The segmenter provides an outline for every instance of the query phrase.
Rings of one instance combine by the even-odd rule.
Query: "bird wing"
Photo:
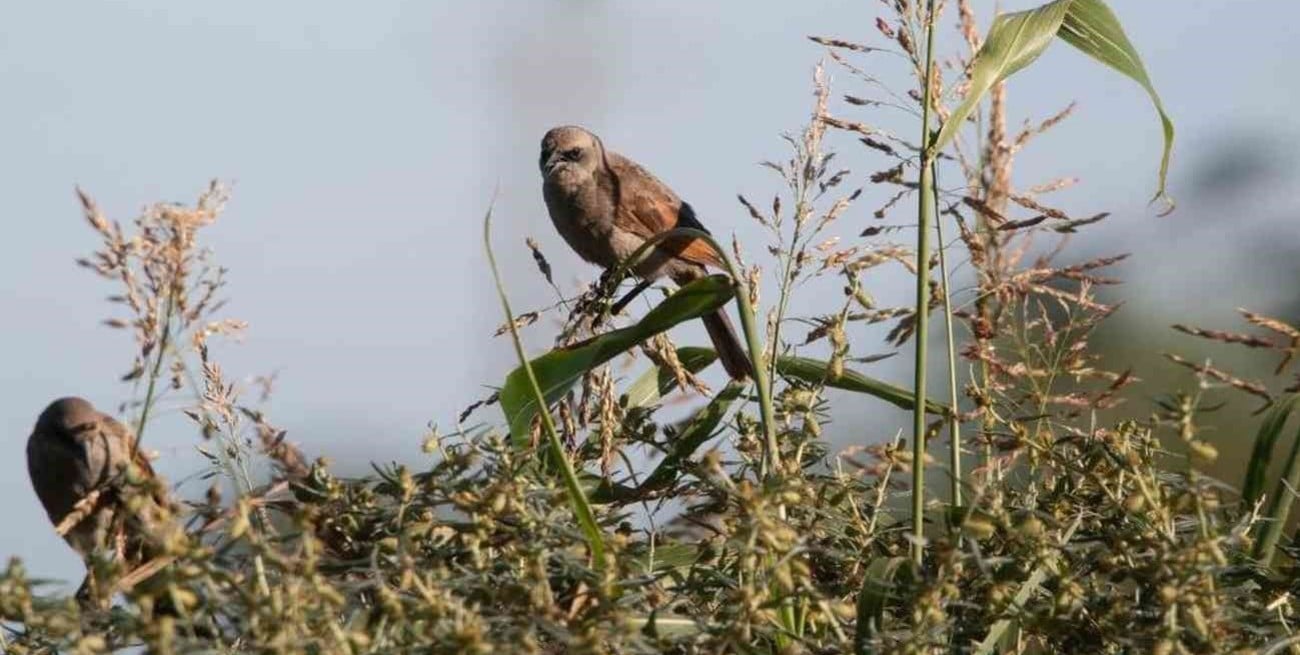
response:
[[[658,234],[678,227],[695,229],[708,232],[696,217],[693,208],[682,200],[668,187],[640,165],[616,153],[608,153],[607,158],[614,182],[616,200],[617,224],[640,237],[648,239]],[[698,238],[671,238],[658,243],[658,248],[676,257],[693,263],[720,268],[724,267],[718,255],[708,243]]]
[[[126,462],[129,458],[144,478],[153,479],[157,477],[148,458],[143,451],[137,448],[135,436],[130,429],[109,415],[103,415],[98,425],[99,432],[108,448],[113,468],[120,466],[119,462]],[[160,505],[167,504],[167,498],[159,493],[154,493],[151,498]]]
[[[78,468],[84,466],[85,452],[80,444],[61,435],[42,432],[37,428],[30,437],[27,446],[27,460],[29,475],[35,490],[52,522],[57,525],[89,490],[81,481]]]
[[[109,477],[99,479],[99,484],[113,484],[112,494],[117,503],[126,502],[126,497],[121,488],[125,483],[120,478],[122,465],[128,461],[133,463],[141,475],[149,480],[148,500],[153,501],[141,504],[133,514],[118,516],[124,523],[128,550],[127,559],[136,563],[156,557],[152,535],[157,531],[169,502],[163,490],[151,486],[156,475],[147,457],[136,446],[135,436],[128,427],[107,414],[101,414],[93,432],[86,437],[95,439],[96,445],[88,444],[91,462],[96,465],[104,464],[103,469],[92,468],[92,472],[104,471]]]

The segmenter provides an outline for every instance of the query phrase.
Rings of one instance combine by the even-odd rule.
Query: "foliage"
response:
[[[1014,135],[1007,132],[1005,79],[1057,36],[1106,61],[1100,38],[1135,53],[1101,1],[1063,0],[998,20],[982,40],[967,1],[955,2],[966,49],[946,90],[930,46],[937,18],[927,6],[895,0],[877,24],[881,46],[815,36],[835,64],[876,97],[844,95],[846,105],[936,116],[943,125],[914,144],[866,121],[834,115],[824,69],[817,66],[812,120],[787,140],[790,157],[766,163],[786,188],[769,203],[740,202],[768,239],[766,269],[734,242],[726,273],[687,285],[623,328],[609,309],[617,274],[556,305],[569,310],[554,349],[529,359],[517,334],[547,309],[514,314],[499,283],[506,324],[521,361],[494,397],[474,404],[447,434],[432,430],[419,463],[376,465],[371,476],[347,480],[303,456],[211,359],[205,341],[243,325],[215,315],[223,279],[200,245],[199,230],[217,219],[225,193],[215,184],[193,208],[155,205],[126,234],[83,195],[86,215],[105,246],[85,263],[125,288],[119,296],[139,347],[130,381],[144,381],[140,426],[162,394],[195,394],[189,410],[212,461],[207,477],[224,476],[237,495],[227,503],[217,486],[191,508],[186,530],[146,572],[97,565],[96,580],[124,592],[116,607],[101,610],[49,592],[13,560],[0,576],[0,642],[6,653],[110,652],[142,645],[154,652],[303,653],[439,652],[612,653],[1208,653],[1276,651],[1293,643],[1296,544],[1282,531],[1300,466],[1300,444],[1291,447],[1278,477],[1270,469],[1298,394],[1170,355],[1193,372],[1188,388],[1161,398],[1141,420],[1107,421],[1107,409],[1143,398],[1132,370],[1113,371],[1089,348],[1092,334],[1116,309],[1097,290],[1119,282],[1106,273],[1124,254],[1072,261],[1063,241],[1107,215],[1073,217],[1042,198],[1072,181],[1051,179],[1018,192],[1011,175],[1016,152],[1069,115],[1070,108]],[[957,361],[950,361],[950,403],[869,377],[869,365],[885,357],[864,343],[867,325],[888,324],[888,349],[916,343],[935,310],[945,311],[954,354],[969,371],[958,391]],[[1243,391],[1269,409],[1258,434],[1243,496],[1200,471],[1218,455],[1197,427],[1207,391]],[[698,375],[715,360],[708,349],[675,346],[666,331],[734,299],[739,304],[759,383],[730,383],[715,394]],[[913,438],[875,438],[834,453],[824,435],[841,402],[916,410]],[[1283,374],[1300,344],[1300,331],[1282,321],[1244,312],[1268,337],[1178,326],[1184,332],[1231,345],[1278,350]],[[956,227],[956,240],[937,243],[942,260],[887,240],[917,223],[882,223],[906,197],[918,199],[918,215]],[[881,307],[869,291],[870,275],[884,266],[900,266],[923,281],[916,307]],[[858,60],[886,51],[903,56],[920,85],[905,95],[884,89]],[[826,143],[846,134],[888,163],[867,177],[836,168]],[[463,427],[473,410],[499,402],[505,425]],[[868,222],[847,225],[869,188],[887,197]],[[926,469],[952,478],[946,497],[914,482]],[[955,460],[937,467],[927,452],[946,430]],[[626,354],[649,364],[624,382],[611,364]],[[795,294],[817,294],[819,315],[792,316]],[[965,263],[963,287],[947,285],[949,257]],[[962,180],[948,190],[923,182],[939,169]],[[1034,27],[1036,39],[1000,41],[1014,25]],[[270,478],[259,482],[250,472],[258,458],[272,465]],[[972,120],[982,128],[966,143],[955,135]],[[549,281],[550,264],[531,241],[534,258]],[[953,89],[966,89],[957,111],[945,105]],[[1128,73],[1154,93],[1139,62]]]

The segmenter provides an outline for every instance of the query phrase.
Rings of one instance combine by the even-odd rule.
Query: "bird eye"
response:
[[[572,161],[576,161],[580,158],[581,154],[581,150],[575,147],[564,151],[563,155],[566,160]]]

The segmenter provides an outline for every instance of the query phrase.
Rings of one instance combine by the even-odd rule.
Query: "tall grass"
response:
[[[122,288],[114,303],[128,309],[109,323],[135,336],[131,383],[143,423],[162,397],[186,405],[214,476],[225,476],[238,495],[227,502],[215,485],[161,558],[135,571],[105,569],[105,580],[125,593],[115,609],[84,607],[48,590],[15,560],[0,575],[0,645],[8,652],[230,652],[824,653],[1259,652],[1295,644],[1291,573],[1296,549],[1283,528],[1300,456],[1293,445],[1279,477],[1270,469],[1296,393],[1178,357],[1197,393],[1173,392],[1142,420],[1108,422],[1105,411],[1123,401],[1146,402],[1132,371],[1110,371],[1089,340],[1116,308],[1098,297],[1120,255],[1076,259],[1064,244],[1107,216],[1090,207],[1081,218],[1048,203],[1070,180],[1037,181],[1022,190],[1012,172],[1016,154],[1069,115],[1072,106],[1016,133],[1007,133],[1005,78],[1058,37],[1103,62],[1118,20],[1097,0],[1062,1],[997,19],[981,38],[969,2],[955,3],[966,44],[946,70],[938,2],[889,1],[869,43],[815,36],[852,87],[837,97],[819,64],[809,124],[785,138],[789,155],[765,163],[778,178],[772,203],[739,200],[769,243],[711,242],[729,269],[675,290],[641,317],[608,315],[619,273],[557,302],[516,313],[509,301],[485,218],[485,244],[519,365],[492,396],[430,434],[410,464],[375,465],[373,475],[347,480],[305,457],[215,362],[206,339],[244,327],[217,314],[224,278],[200,239],[221,208],[215,186],[194,207],[156,206],[125,231],[82,195],[86,217],[105,245],[85,263]],[[1216,454],[1197,430],[1202,391],[1214,386],[1241,391],[1268,409],[1242,497],[1200,470]],[[756,379],[712,392],[704,380],[714,352],[671,342],[670,329],[733,301],[738,307]],[[1282,321],[1246,312],[1246,320],[1269,337],[1178,326],[1185,332],[1232,345],[1276,349],[1283,374],[1300,343],[1300,331]],[[915,348],[913,387],[905,389],[870,376],[881,346],[865,336],[872,324],[888,324],[887,354]],[[843,399],[910,410],[913,421],[874,433],[836,420]],[[947,344],[946,403],[927,398],[928,314],[942,310]],[[914,305],[879,306],[869,274],[892,265],[917,276]],[[915,95],[886,90],[868,70],[899,54],[919,86]],[[518,336],[552,313],[563,322],[553,350],[529,354]],[[882,168],[871,175],[835,169],[835,147],[860,145]],[[920,141],[899,138],[872,123],[880,111],[919,115]],[[930,463],[926,447],[931,417],[947,423],[951,444],[946,462]],[[926,467],[948,469],[948,506],[925,488]],[[873,212],[859,210],[869,184],[891,198]],[[835,453],[826,433],[832,425],[856,441]],[[968,443],[982,451],[977,466],[963,467],[963,422]],[[795,315],[799,293],[817,299],[816,315]],[[527,246],[550,282],[550,263],[532,240]],[[914,229],[915,249],[888,240]],[[253,474],[262,460],[273,466],[264,480]],[[945,87],[940,71],[960,71]]]

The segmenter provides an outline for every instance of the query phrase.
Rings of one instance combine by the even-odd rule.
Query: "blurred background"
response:
[[[553,124],[581,123],[655,172],[693,205],[713,232],[740,238],[751,260],[762,262],[767,237],[734,200],[742,192],[762,205],[783,185],[757,162],[788,156],[781,132],[797,132],[810,116],[812,70],[823,53],[808,34],[879,43],[874,20],[885,8],[875,1],[621,3],[572,0],[537,2],[186,2],[132,0],[110,3],[5,3],[0,9],[0,215],[8,229],[0,245],[0,312],[9,328],[0,343],[0,556],[21,556],[33,576],[80,582],[80,564],[53,532],[27,480],[23,448],[38,412],[58,395],[79,394],[108,410],[133,397],[133,388],[121,382],[135,347],[128,332],[103,327],[114,285],[73,264],[99,245],[79,214],[74,184],[96,198],[109,217],[128,223],[144,205],[161,200],[191,203],[213,177],[233,184],[233,198],[221,220],[202,234],[218,262],[230,268],[226,315],[250,322],[245,340],[214,350],[232,380],[277,374],[268,414],[310,456],[328,455],[343,473],[365,473],[370,461],[420,462],[420,440],[433,422],[450,427],[461,409],[489,393],[513,364],[512,348],[491,335],[501,320],[480,240],[482,215],[497,188],[495,241],[517,312],[549,305],[555,297],[531,264],[523,239],[537,238],[567,293],[596,273],[568,252],[546,218],[536,163],[538,139]],[[1175,321],[1239,330],[1238,305],[1294,321],[1300,319],[1298,162],[1300,86],[1289,57],[1300,5],[1259,0],[1205,0],[1178,12],[1172,3],[1113,3],[1179,129],[1169,187],[1180,209],[1161,219],[1150,205],[1161,145],[1157,122],[1140,87],[1058,43],[1009,85],[1011,126],[1042,119],[1077,99],[1076,115],[1029,147],[1017,160],[1016,183],[1024,187],[1067,175],[1083,181],[1049,202],[1081,216],[1109,210],[1112,218],[1077,235],[1067,259],[1124,251],[1135,255],[1116,270],[1128,283],[1107,296],[1126,303],[1100,339],[1116,369],[1132,363],[1146,382],[1130,402],[1195,380],[1158,357],[1166,349],[1260,375],[1274,364],[1211,348],[1167,329]],[[168,480],[181,483],[202,467],[180,398],[168,402],[147,440]],[[838,410],[827,434],[840,445],[886,439],[907,422],[901,411],[856,399]],[[852,186],[891,164],[834,132],[827,143],[854,172]],[[916,122],[906,114],[835,103],[831,112],[912,136]],[[858,61],[900,93],[913,87],[902,59],[884,54]],[[870,187],[834,232],[854,239],[886,196]],[[1256,418],[1221,415],[1220,449],[1247,449]],[[910,282],[900,271],[869,277],[882,302],[906,300]],[[877,93],[830,64],[833,95]],[[545,319],[525,332],[531,349],[540,353],[554,338],[554,322]],[[867,373],[904,382],[906,356],[867,369]],[[965,47],[952,25],[939,34],[946,55]],[[678,343],[706,343],[692,325],[677,331]],[[864,350],[882,342],[872,333],[850,335]],[[806,293],[794,312],[817,312],[818,299]],[[974,3],[987,29],[995,2]],[[1003,10],[1025,9],[1038,1],[1001,0]],[[908,222],[907,202],[888,221]],[[495,407],[472,420],[498,421]]]

